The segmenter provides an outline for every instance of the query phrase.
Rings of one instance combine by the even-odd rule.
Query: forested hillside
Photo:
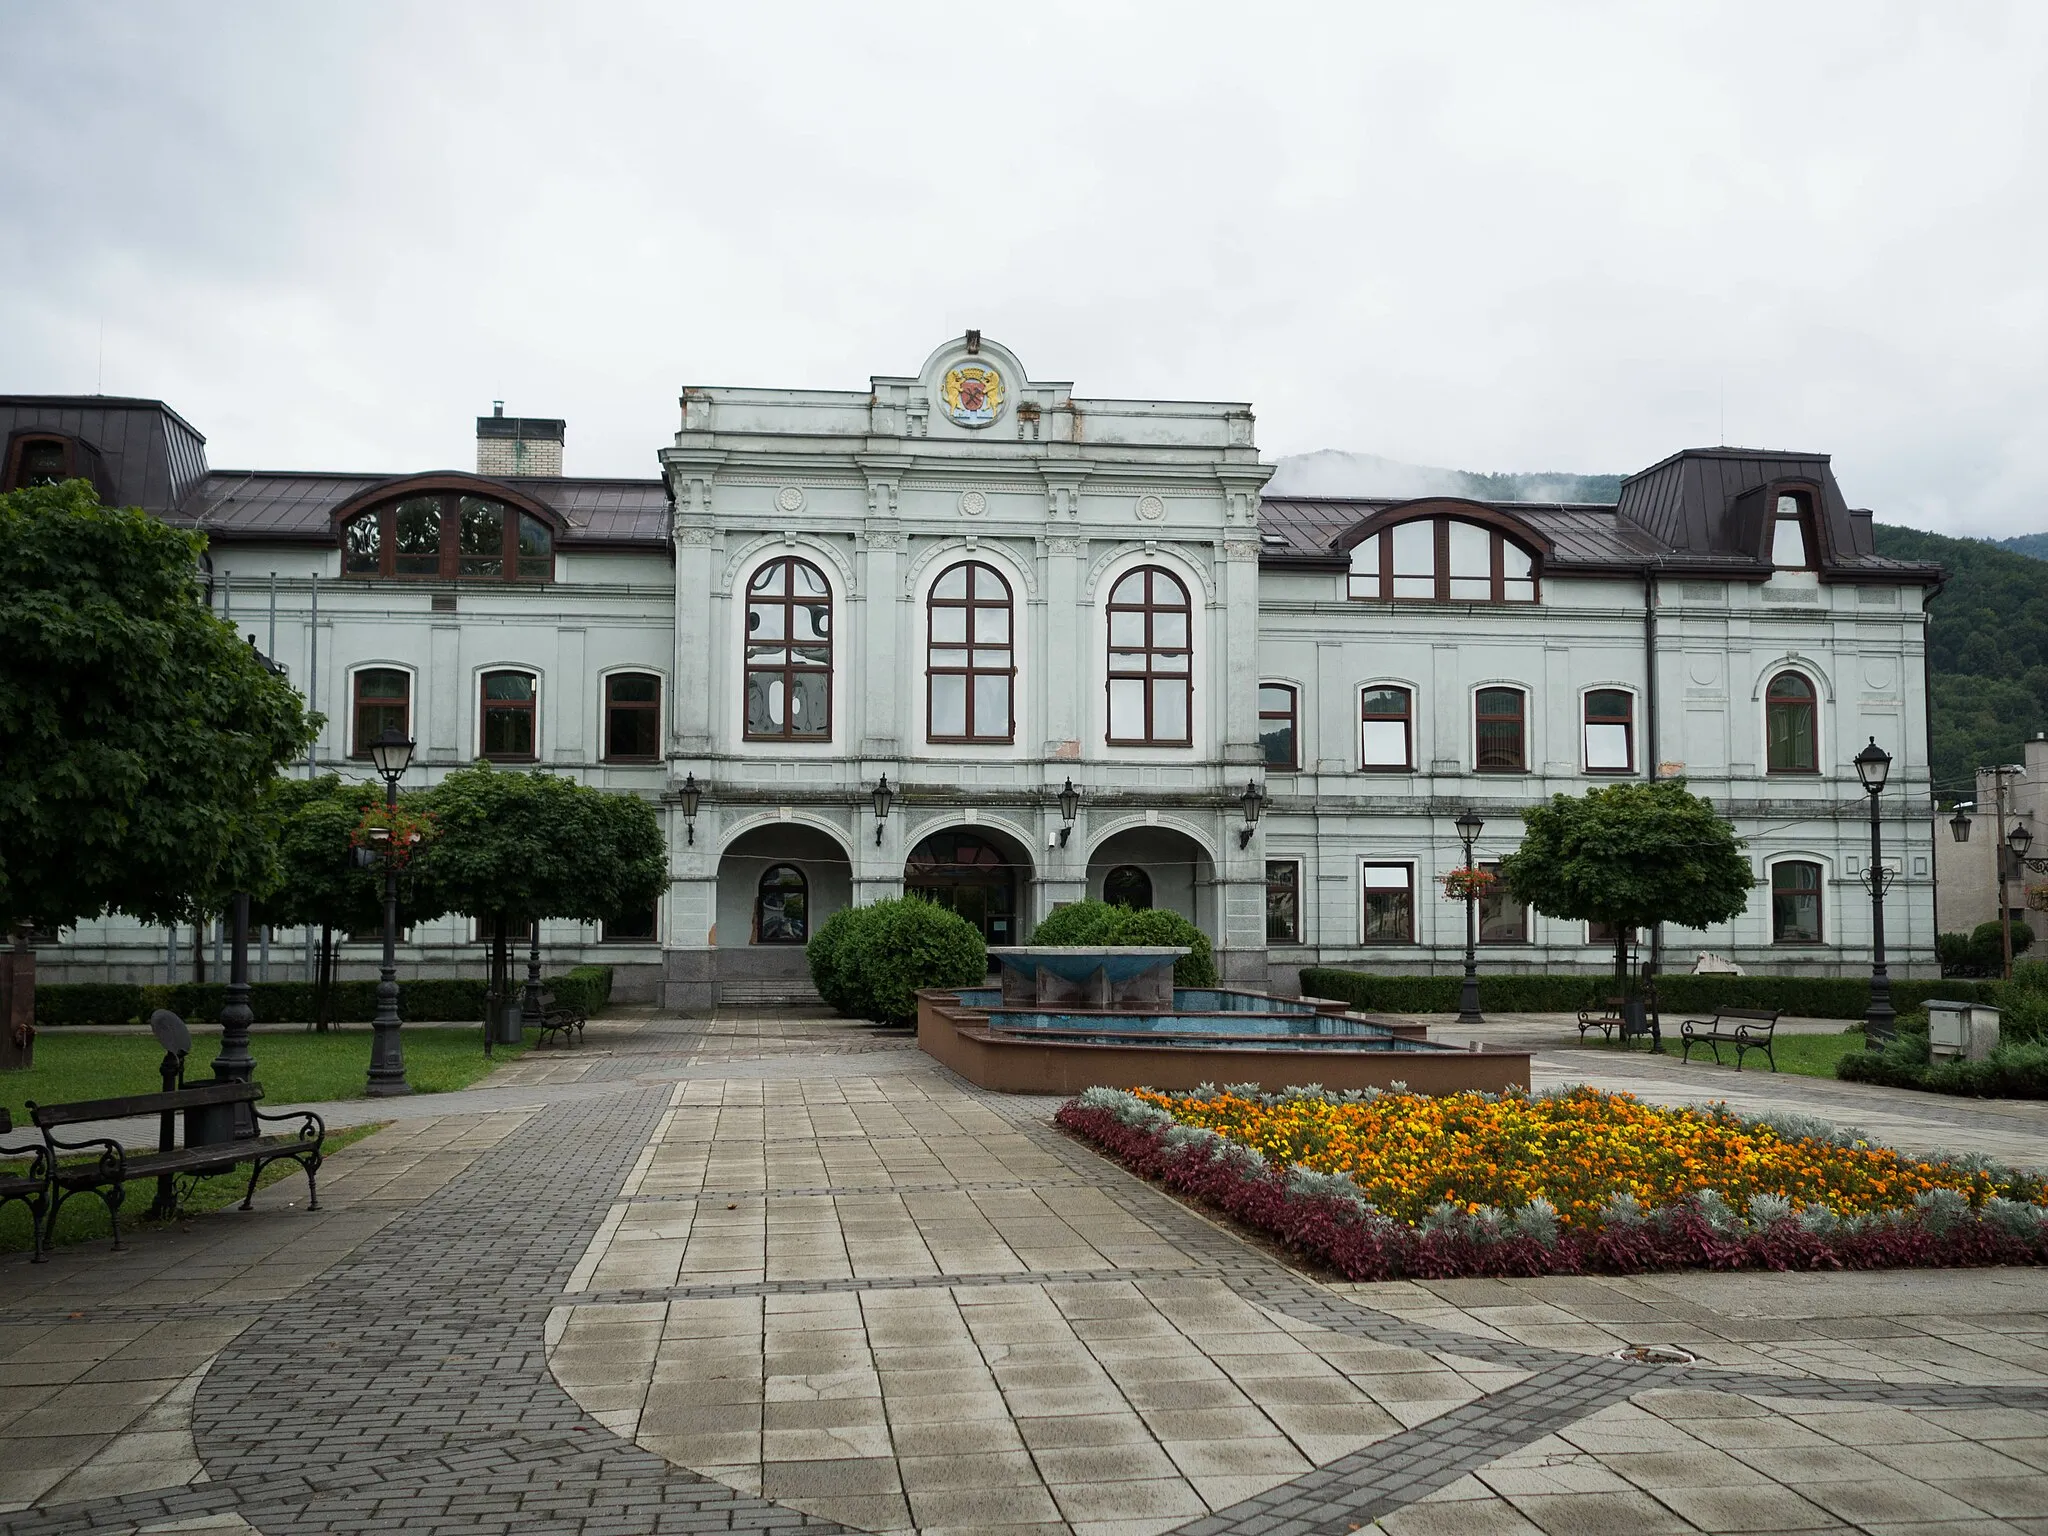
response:
[[[1976,766],[2021,761],[2021,744],[2035,732],[2048,728],[2048,567],[2040,560],[1982,541],[1951,538],[1903,527],[1878,524],[1876,530],[1877,551],[1885,555],[1940,564],[1949,572],[1949,584],[1930,606],[1929,649],[1933,675],[1933,770],[1938,789],[1969,792]]]
[[[2011,537],[1993,542],[2000,547],[2042,560],[2048,560],[2048,532]]]

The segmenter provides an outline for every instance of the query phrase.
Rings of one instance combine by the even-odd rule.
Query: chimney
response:
[[[561,477],[563,472],[564,419],[505,417],[502,401],[493,401],[493,414],[476,419],[477,448],[475,465],[479,474],[495,476]]]

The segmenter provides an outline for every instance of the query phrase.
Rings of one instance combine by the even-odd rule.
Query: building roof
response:
[[[174,508],[207,473],[204,436],[160,400],[106,396],[0,395],[0,447],[22,432],[43,431],[79,440],[96,453],[105,483],[97,485],[105,501],[163,513]]]

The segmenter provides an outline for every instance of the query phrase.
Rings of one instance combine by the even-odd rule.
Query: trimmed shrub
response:
[[[1860,978],[1824,978],[1681,973],[1660,975],[1655,984],[1661,1013],[1709,1013],[1717,1006],[1776,1008],[1793,1016],[1848,1019],[1862,1018],[1868,1003],[1868,982]],[[1455,1013],[1462,979],[1456,976],[1388,976],[1338,968],[1310,967],[1300,973],[1304,994],[1342,1000],[1361,1010],[1401,1013]],[[1613,977],[1600,973],[1573,975],[1497,973],[1479,976],[1481,1008],[1493,1012],[1568,1012],[1613,994]],[[1995,1002],[1994,983],[1948,979],[1893,981],[1893,1006],[1905,1011],[1922,1006],[1929,997],[1970,1002]]]
[[[887,1023],[907,1023],[915,1018],[917,989],[972,986],[985,980],[987,963],[985,944],[979,931],[955,912],[919,897],[905,896],[835,913],[806,946],[814,983],[823,999],[841,1013]]]
[[[606,965],[580,965],[558,976],[544,980],[543,985],[559,1005],[581,1009],[588,1015],[595,1016],[608,1006],[614,979],[613,967]],[[482,1005],[480,996],[476,1015],[481,1016]]]
[[[84,983],[39,985],[36,990],[36,1021],[39,1027],[141,1024],[158,1008],[167,1008],[189,1022],[215,1023],[226,1001],[226,983],[144,984]],[[423,978],[400,981],[400,1013],[407,1022],[471,1022],[483,1019],[486,985],[478,978]],[[315,989],[310,982],[252,983],[249,1001],[257,1024],[300,1023],[312,1021]],[[611,966],[580,966],[542,983],[560,1001],[595,1015],[608,1004],[613,974]],[[369,1022],[375,1015],[377,982],[369,980],[337,981],[331,988],[331,1017],[338,1022]]]
[[[1138,909],[1092,900],[1062,906],[1038,924],[1029,941],[1032,945],[1059,946],[1186,946],[1191,952],[1175,961],[1174,984],[1186,988],[1209,988],[1218,985],[1210,940],[1192,922],[1175,912],[1159,908]]]
[[[75,983],[71,984],[38,984],[34,994],[35,1022],[39,1027],[71,1025],[116,1025],[128,1023],[144,1016],[143,987],[133,984],[111,983]]]
[[[1993,919],[1975,926],[1969,937],[1970,957],[1977,968],[1995,974],[2003,969],[2004,957],[1999,920]],[[2033,935],[2027,923],[2012,920],[2006,925],[2010,928],[2012,953],[2016,958],[2031,947]]]

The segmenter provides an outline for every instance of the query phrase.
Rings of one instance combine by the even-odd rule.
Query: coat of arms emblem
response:
[[[973,428],[986,427],[994,422],[1003,402],[1003,384],[999,373],[994,369],[977,366],[963,366],[950,369],[942,380],[941,391],[947,418],[958,425]]]

